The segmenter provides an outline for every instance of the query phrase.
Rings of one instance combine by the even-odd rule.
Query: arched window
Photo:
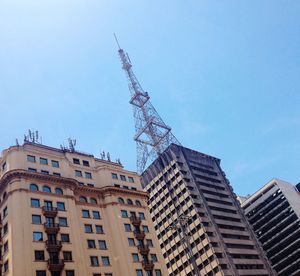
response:
[[[133,201],[131,199],[127,199],[127,204],[132,205],[133,205]]]
[[[43,186],[43,192],[51,193],[51,188],[48,186]]]
[[[124,204],[125,202],[123,198],[119,197],[118,200],[119,203]]]
[[[90,203],[95,204],[97,204],[97,200],[94,198],[90,198]]]
[[[38,191],[39,189],[37,185],[35,184],[30,184],[30,191]]]
[[[137,206],[141,206],[141,202],[138,200],[135,201],[135,202]]]
[[[55,188],[55,193],[58,194],[63,195],[63,190],[60,188]]]
[[[85,203],[87,203],[87,198],[83,196],[80,196],[79,201]]]

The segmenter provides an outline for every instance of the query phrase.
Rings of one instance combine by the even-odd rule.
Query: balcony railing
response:
[[[147,260],[148,261],[143,261],[142,264],[143,268],[147,271],[153,270],[154,266],[154,265],[153,261]]]
[[[56,217],[58,211],[57,208],[48,206],[43,206],[42,208],[42,212],[44,216],[51,217]]]
[[[46,243],[46,248],[48,252],[59,252],[61,250],[62,246],[62,245],[61,241],[55,240],[51,241],[53,240],[46,240],[45,245]]]
[[[141,219],[135,216],[130,216],[130,220],[132,224],[132,225],[137,226],[139,226],[141,223]]]
[[[57,234],[60,228],[58,223],[46,223],[48,222],[44,223],[45,232],[48,234]]]
[[[62,271],[64,267],[65,263],[64,265],[64,260],[60,259],[48,259],[48,269],[51,271]]]
[[[136,231],[135,229],[134,233],[135,237],[139,240],[143,240],[145,238],[145,234],[144,231]]]
[[[150,249],[149,248],[147,245],[138,245],[138,249],[141,255],[147,255],[148,254]]]

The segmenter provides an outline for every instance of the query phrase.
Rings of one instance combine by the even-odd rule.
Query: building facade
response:
[[[201,275],[249,275],[275,275],[268,262],[257,240],[246,219],[233,191],[220,167],[220,160],[216,158],[177,145],[171,144],[146,170],[142,175],[141,181],[144,188],[150,195],[149,203],[150,213],[156,230],[166,263],[169,275],[174,276],[180,275],[184,276]]]
[[[73,151],[59,149],[37,144],[25,142],[22,146],[13,146],[3,151],[0,161],[0,176],[1,248],[1,274],[7,276],[100,276],[146,275],[157,276],[166,275],[166,268],[151,219],[147,207],[148,195],[142,191],[138,175],[124,169],[120,164],[95,158],[94,156]]]
[[[291,184],[278,179],[273,179],[249,198],[243,202],[242,206],[251,225],[257,237],[261,243],[275,271],[281,276],[293,276],[300,275],[300,195],[298,190]]]

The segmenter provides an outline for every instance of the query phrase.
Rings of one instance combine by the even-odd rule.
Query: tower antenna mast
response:
[[[170,127],[166,125],[153,106],[150,101],[150,97],[146,91],[144,91],[132,70],[132,65],[129,57],[120,46],[116,35],[114,34],[118,47],[118,52],[121,60],[122,66],[128,80],[128,84],[131,95],[130,103],[133,108],[135,127],[135,134],[134,139],[137,146],[137,169],[139,173],[143,172],[146,166],[158,156],[172,143],[180,145],[180,144],[176,138],[172,133]]]

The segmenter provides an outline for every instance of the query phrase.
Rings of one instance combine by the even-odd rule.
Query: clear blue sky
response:
[[[129,52],[136,73],[145,90],[149,92],[153,104],[183,145],[223,159],[222,165],[237,194],[251,193],[275,176],[295,184],[300,182],[300,45],[300,1],[284,0],[225,1],[177,0],[153,1],[129,0],[90,0],[72,1],[58,0],[28,1],[0,0],[0,113],[1,117],[0,149],[13,145],[16,137],[21,140],[28,128],[39,129],[45,144],[58,147],[69,137],[77,138],[77,149],[99,155],[100,150],[109,151],[114,158],[119,157],[127,169],[135,170],[136,151],[133,140],[134,128],[126,80],[120,64],[114,39],[112,33],[116,32],[123,48]]]

